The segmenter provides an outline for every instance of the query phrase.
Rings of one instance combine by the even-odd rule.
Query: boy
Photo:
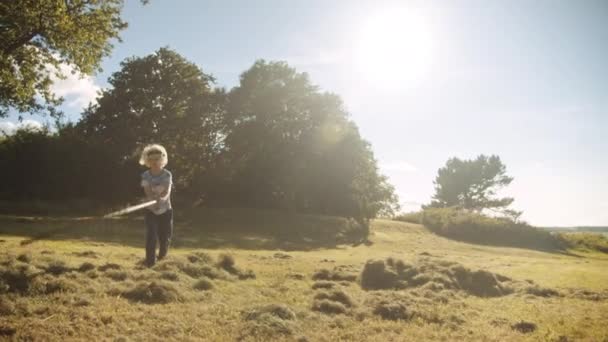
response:
[[[146,239],[146,256],[145,263],[148,267],[152,267],[155,263],[156,242],[159,241],[159,249],[158,260],[163,259],[167,255],[173,228],[173,213],[170,199],[172,182],[172,174],[164,168],[168,161],[167,153],[164,147],[160,145],[155,144],[146,146],[143,151],[140,160],[140,164],[150,168],[142,174],[142,179],[141,184],[148,200],[157,200],[157,203],[149,207],[145,211]]]

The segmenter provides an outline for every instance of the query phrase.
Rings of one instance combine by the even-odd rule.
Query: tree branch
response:
[[[12,54],[15,50],[26,44],[34,38],[38,33],[36,32],[31,32],[23,36],[16,41],[11,44],[8,45],[2,49],[3,53],[3,54],[8,55]]]

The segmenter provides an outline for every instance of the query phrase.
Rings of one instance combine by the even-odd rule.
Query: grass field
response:
[[[608,254],[583,250],[573,250],[551,253],[527,249],[492,247],[456,242],[434,235],[420,225],[378,219],[371,224],[371,244],[358,246],[323,243],[304,237],[294,244],[265,235],[243,234],[234,229],[211,229],[186,222],[176,223],[175,246],[168,257],[151,269],[143,268],[143,223],[137,219],[115,220],[108,222],[40,219],[35,220],[4,216],[0,221],[0,340],[143,340],[147,341],[188,340],[230,341],[418,341],[422,340],[545,341],[608,341]],[[323,225],[341,224],[325,217]]]

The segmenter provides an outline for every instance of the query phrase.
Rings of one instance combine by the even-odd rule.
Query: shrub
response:
[[[595,233],[591,233],[577,232],[575,233],[560,233],[559,236],[563,241],[571,247],[576,248],[598,251],[605,253],[608,253],[608,238],[601,234]]]
[[[455,208],[429,208],[423,211],[422,222],[426,227],[438,235],[462,241],[483,244],[542,249],[561,249],[565,247],[563,240],[547,231],[539,229],[522,222],[516,222],[507,218],[497,218]]]

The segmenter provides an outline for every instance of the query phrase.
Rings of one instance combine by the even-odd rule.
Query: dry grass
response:
[[[550,253],[526,249],[482,246],[452,241],[432,234],[419,225],[390,221],[374,221],[372,227],[372,245],[348,246],[315,250],[291,250],[288,255],[276,249],[213,248],[209,249],[176,248],[152,269],[142,267],[143,249],[104,240],[40,240],[24,245],[20,244],[28,237],[1,235],[0,240],[0,339],[31,340],[91,339],[98,340],[263,341],[399,341],[405,336],[410,340],[556,341],[577,340],[600,341],[608,339],[608,329],[603,322],[608,321],[608,255],[595,252]],[[190,238],[199,239],[193,230],[181,230],[178,224],[176,234],[193,234]],[[372,284],[385,284],[379,289],[369,289],[370,278]]]

